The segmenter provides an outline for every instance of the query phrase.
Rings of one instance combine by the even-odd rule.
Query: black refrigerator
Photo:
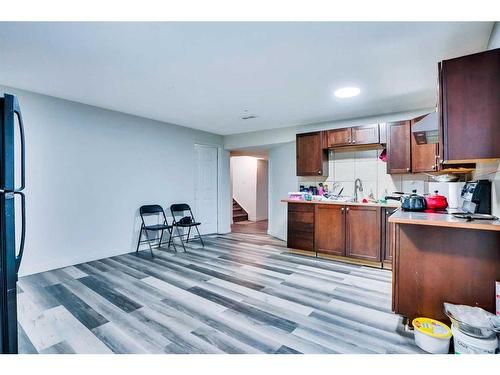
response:
[[[23,123],[18,100],[14,95],[4,94],[0,99],[0,353],[9,353],[14,354],[18,352],[17,329],[17,292],[16,287],[19,269],[23,253],[25,236],[25,197],[22,191],[25,186],[25,147]],[[16,204],[20,204],[18,211],[21,215],[18,221],[21,225],[18,243],[16,245]]]

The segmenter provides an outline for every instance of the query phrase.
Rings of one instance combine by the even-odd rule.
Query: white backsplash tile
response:
[[[406,193],[410,193],[414,190],[416,190],[417,194],[423,194],[427,192],[428,190],[426,187],[426,182],[421,180],[403,180],[402,186],[402,190]]]
[[[355,151],[354,153],[354,157],[356,161],[365,160],[377,160],[378,158],[378,154],[379,150],[375,149],[377,150],[363,150]]]
[[[355,158],[355,152],[353,151],[334,151],[333,155],[333,159],[336,163],[341,162],[351,163],[354,162]]]
[[[363,188],[363,192],[360,194],[359,199],[361,200],[364,198],[368,199],[371,192],[372,193],[373,193],[374,198],[378,200],[377,191],[377,181],[375,180],[371,181],[367,180],[368,181],[362,181]]]
[[[337,193],[342,188],[344,189],[342,193],[342,196],[353,196],[354,190],[354,181],[335,181],[339,183],[339,188],[337,188]]]
[[[360,178],[361,180],[365,180],[376,181],[377,179],[377,171],[378,173],[377,165],[377,161],[373,159],[356,159],[354,166],[354,175],[355,179]]]
[[[371,190],[377,199],[384,197],[386,193],[390,195],[395,191],[400,191],[411,192],[414,188],[421,194],[428,192],[428,176],[421,174],[397,174],[391,175],[387,174],[387,164],[378,158],[381,150],[376,149],[372,150],[343,150],[329,151],[328,173],[328,177],[317,177],[315,176],[299,178],[299,185],[309,186],[313,185],[316,186],[321,182],[326,184],[332,187],[334,183],[338,183],[340,187],[336,189],[338,193],[341,187],[345,188],[342,195],[348,196],[352,196],[354,192],[354,182],[356,178],[360,178],[363,184],[364,190],[360,197],[368,198]]]
[[[343,161],[339,162],[335,161],[334,171],[335,169],[334,177],[335,181],[354,181],[355,177],[354,170],[354,162],[347,162]]]

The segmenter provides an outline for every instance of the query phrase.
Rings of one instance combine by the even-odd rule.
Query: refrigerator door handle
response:
[[[19,124],[20,135],[21,147],[21,186],[14,191],[22,191],[25,187],[25,138],[23,120],[18,100],[16,96],[14,96],[13,101],[13,112],[17,115]]]
[[[24,251],[25,240],[26,230],[26,217],[25,200],[25,196],[23,192],[19,191],[15,191],[14,194],[16,194],[20,195],[21,199],[21,206],[22,224],[21,233],[20,246],[19,251],[16,256],[16,272],[18,272],[20,267]]]

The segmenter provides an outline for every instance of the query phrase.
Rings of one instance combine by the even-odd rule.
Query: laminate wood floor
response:
[[[227,235],[205,236],[205,249],[196,242],[190,243],[185,254],[157,248],[154,259],[144,250],[137,256],[132,253],[20,278],[18,301],[19,343],[21,353],[280,353],[284,354],[307,353],[420,353],[421,349],[415,346],[412,333],[404,330],[401,317],[391,312],[391,275],[388,271],[288,254],[285,243],[265,235],[234,233]]]

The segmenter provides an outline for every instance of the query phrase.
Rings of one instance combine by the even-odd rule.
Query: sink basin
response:
[[[342,197],[336,197],[332,199],[332,198],[327,199],[326,201],[337,202],[351,202],[353,198],[345,196],[340,196]]]

